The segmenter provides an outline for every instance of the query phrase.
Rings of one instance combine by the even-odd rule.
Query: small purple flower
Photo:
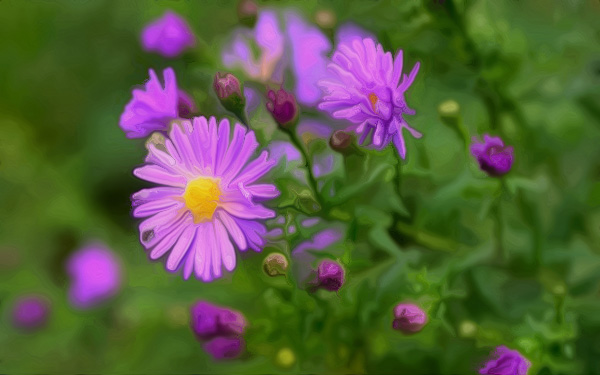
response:
[[[526,375],[529,367],[532,366],[530,362],[516,350],[512,350],[504,346],[500,346],[495,349],[491,359],[486,362],[483,367],[479,370],[479,374],[486,375]]]
[[[408,107],[405,100],[405,93],[413,82],[419,69],[419,63],[416,64],[408,76],[402,74],[403,57],[401,51],[393,58],[391,52],[384,52],[383,47],[371,38],[360,39],[347,37],[346,41],[339,44],[332,57],[332,61],[328,66],[329,76],[318,82],[325,94],[318,108],[329,112],[333,118],[347,120],[355,124],[349,128],[362,136],[358,139],[362,145],[371,133],[374,148],[382,149],[392,141],[403,159],[406,155],[406,148],[402,132],[404,128],[416,138],[420,138],[421,134],[407,124],[404,115],[412,115],[416,112]]]
[[[150,79],[145,85],[145,89],[134,89],[132,93],[132,98],[126,106],[124,111],[121,116],[119,125],[125,131],[128,138],[142,138],[147,136],[154,131],[166,131],[171,121],[180,117],[188,117],[190,113],[196,112],[196,108],[190,96],[184,92],[178,89],[175,74],[172,68],[168,68],[163,71],[165,84],[163,88],[153,69],[149,70]]]
[[[298,119],[298,106],[294,95],[282,89],[280,89],[276,92],[270,89],[267,95],[268,100],[266,104],[267,109],[271,114],[275,121],[281,126],[285,128],[288,128],[294,125]]]
[[[317,286],[325,289],[331,291],[337,291],[341,288],[344,283],[344,270],[340,264],[336,262],[328,260],[323,260],[319,265],[317,271]]]
[[[427,315],[419,306],[408,303],[400,303],[394,307],[394,316],[393,327],[395,330],[399,330],[407,334],[419,332],[423,328],[427,321]]]
[[[194,332],[200,340],[209,340],[215,337],[233,335],[243,335],[247,323],[244,317],[240,312],[212,304],[201,300],[191,307],[191,325]]]
[[[203,347],[205,351],[211,355],[215,360],[232,359],[237,357],[244,351],[245,345],[244,339],[241,337],[217,337],[204,343]]]
[[[142,45],[144,50],[158,53],[168,58],[172,58],[177,56],[186,49],[194,46],[196,42],[195,37],[188,23],[181,17],[177,14],[171,11],[167,11],[163,16],[148,24],[143,30],[141,35]]]
[[[27,295],[19,298],[14,304],[12,312],[12,318],[14,326],[25,331],[33,331],[42,327],[46,324],[50,313],[50,305],[47,299],[43,297],[34,295]]]
[[[514,159],[512,146],[505,146],[504,143],[500,137],[492,137],[487,134],[484,134],[482,143],[478,142],[477,138],[473,138],[473,142],[470,147],[471,152],[478,162],[480,166],[480,168],[491,176],[501,176],[510,171]]]
[[[112,297],[119,291],[121,284],[121,266],[119,261],[115,254],[103,245],[99,244],[91,244],[75,252],[67,261],[67,271],[71,278],[71,285],[69,289],[69,299],[72,305],[79,309],[86,309],[94,307]]]
[[[183,277],[187,279],[194,273],[197,278],[207,282],[222,276],[222,267],[231,272],[236,267],[236,257],[233,242],[241,252],[249,248],[259,251],[265,246],[266,227],[259,221],[274,217],[276,213],[259,203],[278,196],[279,192],[274,185],[255,183],[274,166],[275,161],[268,159],[268,153],[264,150],[255,160],[252,156],[259,145],[253,132],[236,123],[233,132],[228,119],[223,119],[218,124],[215,118],[195,117],[193,121],[183,120],[173,126],[163,145],[148,144],[147,164],[134,170],[134,175],[139,178],[162,186],[142,190],[132,195],[133,217],[146,219],[139,224],[141,244],[149,251],[150,258],[154,260],[165,257],[167,271],[176,272],[183,269]]]

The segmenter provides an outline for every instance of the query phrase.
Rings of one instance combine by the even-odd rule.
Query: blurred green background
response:
[[[408,157],[399,179],[392,150],[368,153],[368,164],[356,158],[337,163],[331,178],[344,185],[366,184],[351,199],[327,215],[330,225],[342,228],[347,238],[325,252],[341,259],[347,270],[347,283],[338,294],[319,292],[313,295],[262,273],[261,262],[274,249],[285,253],[312,234],[303,232],[272,244],[261,254],[244,254],[231,277],[208,284],[168,274],[161,263],[150,263],[138,241],[136,223],[130,216],[130,194],[148,185],[133,178],[131,171],[146,156],[143,141],[126,139],[117,122],[133,88],[147,80],[148,68],[174,67],[180,87],[191,93],[203,114],[225,115],[211,90],[212,77],[220,67],[220,48],[238,23],[234,1],[0,1],[0,281],[0,373],[474,373],[493,347],[504,344],[523,353],[533,364],[529,374],[600,374],[600,54],[600,1],[585,1],[281,1],[258,3],[266,7],[299,9],[310,22],[321,8],[335,12],[338,24],[351,21],[374,33],[387,50],[404,49],[405,67],[421,61],[421,70],[406,100],[418,113],[409,120],[425,137],[408,140]],[[81,313],[69,307],[66,296],[69,281],[64,269],[64,259],[90,239],[102,240],[121,257],[126,274],[122,293],[102,307]],[[215,363],[202,350],[188,326],[188,307],[199,298],[241,310],[249,321],[246,355],[234,361]],[[438,105],[447,100],[456,100],[469,137],[492,132],[516,149],[513,170],[501,182],[480,172],[460,136],[439,116]],[[146,23],[161,15],[168,8],[184,16],[202,41],[197,48],[172,61],[140,50],[139,33]],[[46,329],[26,335],[12,328],[9,317],[13,300],[24,293],[42,293],[52,300],[52,316]],[[407,337],[391,329],[393,304],[405,300],[418,301],[428,311],[430,322],[421,333]],[[262,144],[286,136],[274,134],[275,126],[262,110],[254,120]],[[291,349],[296,359],[291,367],[277,361],[277,353],[283,346]],[[275,204],[287,200],[285,167],[272,173],[284,194]],[[294,209],[281,210],[295,220],[301,220]],[[394,184],[400,182],[401,201],[394,197]]]

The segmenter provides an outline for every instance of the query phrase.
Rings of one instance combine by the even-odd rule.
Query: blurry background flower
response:
[[[409,303],[400,303],[394,307],[394,315],[393,328],[406,333],[415,333],[421,330],[427,322],[427,315],[419,306]]]
[[[83,247],[70,256],[67,262],[67,271],[72,280],[69,289],[69,300],[73,307],[80,309],[87,309],[95,307],[117,294],[121,287],[122,277],[122,271],[120,261],[114,253],[102,244],[94,243]]]
[[[531,363],[516,350],[512,350],[504,346],[499,346],[494,351],[491,359],[487,361],[479,371],[479,374],[486,375],[526,375]]]
[[[165,12],[162,16],[149,24],[145,27],[141,34],[142,46],[146,51],[155,52],[169,58],[173,58],[179,55],[185,50],[195,46],[195,37],[190,27],[184,19],[174,12],[169,10]]]
[[[479,142],[474,138],[470,148],[472,154],[476,159],[481,169],[492,176],[500,176],[509,172],[513,163],[513,146],[505,146],[504,143],[500,137],[494,137],[484,134],[483,138],[483,142]]]
[[[47,323],[50,313],[50,303],[47,298],[37,295],[25,295],[20,297],[13,303],[12,318],[13,325],[17,328],[29,332],[34,331],[43,327]]]

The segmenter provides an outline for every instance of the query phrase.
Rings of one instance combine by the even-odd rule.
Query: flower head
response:
[[[328,260],[323,260],[319,265],[317,270],[318,286],[330,291],[337,291],[341,288],[344,283],[344,270],[340,264],[336,262]]]
[[[86,309],[94,307],[112,297],[119,291],[121,284],[121,266],[119,260],[113,252],[101,244],[91,244],[77,251],[68,259],[67,266],[67,271],[71,278],[71,285],[69,291],[69,300],[74,307],[81,309]]]
[[[492,137],[487,134],[483,135],[484,140],[481,144],[475,137],[470,148],[472,154],[477,160],[482,170],[492,176],[500,176],[505,174],[510,171],[513,163],[513,146],[505,146],[501,138],[497,137]]]
[[[43,327],[47,322],[50,311],[50,305],[46,298],[34,295],[21,296],[15,303],[12,312],[12,318],[14,326],[25,331],[32,331]]]
[[[200,301],[191,307],[191,325],[194,332],[199,339],[204,340],[209,340],[215,337],[233,335],[242,335],[247,324],[245,318],[240,312],[212,304],[204,301]]]
[[[280,89],[276,92],[270,89],[267,95],[268,100],[266,104],[267,109],[271,114],[275,121],[281,126],[285,128],[288,128],[294,125],[298,119],[298,107],[295,96],[293,94],[282,89]]]
[[[144,90],[138,89],[133,89],[132,98],[121,115],[119,125],[125,131],[128,138],[140,138],[145,137],[155,131],[166,131],[171,121],[180,117],[186,117],[196,109],[192,100],[186,93],[178,89],[175,74],[172,68],[166,68],[163,73],[165,83],[164,88],[158,79],[153,69],[149,70],[150,80],[146,82]]]
[[[141,243],[148,250],[151,259],[158,259],[169,253],[166,262],[167,270],[174,272],[181,269],[186,280],[194,273],[197,278],[209,281],[222,275],[222,265],[230,272],[236,267],[236,258],[233,243],[242,251],[249,248],[260,251],[265,244],[266,227],[259,221],[276,216],[273,211],[263,206],[260,202],[278,196],[279,192],[274,185],[255,183],[273,167],[275,161],[267,160],[268,154],[265,150],[256,159],[250,160],[258,145],[254,133],[236,123],[230,140],[231,125],[226,118],[217,123],[215,118],[195,117],[193,121],[185,120],[173,126],[164,144],[148,144],[149,153],[146,159],[147,164],[134,170],[134,176],[163,186],[142,190],[132,195],[133,217],[146,218],[139,226]]]
[[[393,58],[391,52],[384,52],[382,46],[370,38],[359,39],[355,38],[347,38],[345,42],[339,44],[328,67],[330,76],[318,82],[325,94],[318,107],[330,113],[334,118],[347,120],[354,124],[351,129],[361,135],[360,140],[361,145],[372,132],[372,145],[380,149],[393,142],[402,158],[405,158],[406,150],[402,130],[407,129],[415,138],[420,138],[421,134],[407,124],[404,118],[406,114],[412,115],[416,112],[406,106],[405,93],[414,80],[419,68],[419,62],[415,65],[409,75],[402,75],[402,50]]]
[[[504,346],[500,346],[495,349],[491,359],[486,362],[483,367],[479,370],[479,374],[486,375],[526,375],[529,367],[532,366],[530,362],[516,350],[512,350]]]
[[[401,331],[405,333],[415,333],[421,330],[427,322],[427,315],[419,306],[408,303],[400,303],[394,307],[394,315],[393,328]]]
[[[142,32],[141,37],[143,49],[149,51],[156,52],[166,57],[172,58],[177,56],[186,49],[195,46],[195,37],[190,27],[184,19],[177,14],[171,11],[167,11],[164,15],[146,26]]]

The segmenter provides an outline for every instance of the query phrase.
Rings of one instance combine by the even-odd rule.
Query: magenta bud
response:
[[[512,350],[504,346],[500,346],[495,349],[491,359],[489,359],[479,371],[479,374],[486,375],[526,375],[528,369],[532,364],[516,350]]]
[[[471,146],[470,147],[471,152],[478,162],[481,170],[485,171],[489,176],[501,176],[510,171],[514,159],[512,146],[505,146],[501,138],[497,137],[492,137],[485,133],[484,137],[484,141],[481,143],[474,138]]]
[[[198,339],[203,340],[209,340],[219,336],[242,335],[247,324],[245,318],[240,312],[208,303],[208,302],[201,301],[192,306],[191,311],[191,326]]]
[[[344,270],[342,266],[338,263],[334,261],[328,260],[323,260],[319,265],[317,271],[317,276],[318,282],[317,286],[325,289],[331,291],[337,291],[341,288],[345,281],[344,276]]]
[[[427,315],[421,308],[416,305],[408,303],[400,303],[394,307],[394,315],[393,328],[407,334],[415,333],[420,331],[423,328],[427,321]]]
[[[272,90],[268,90],[266,107],[276,122],[284,128],[290,128],[294,126],[298,119],[298,107],[296,99],[293,94],[282,89],[280,89],[276,92]]]
[[[14,326],[22,330],[31,332],[43,327],[47,322],[50,312],[50,304],[46,298],[40,296],[30,295],[19,298],[15,303],[12,312],[12,318]]]
[[[216,72],[213,84],[213,88],[218,98],[225,109],[235,114],[243,122],[247,124],[245,112],[246,99],[243,93],[243,86],[238,79],[233,74],[225,72]]]
[[[244,339],[240,337],[218,337],[206,342],[203,346],[204,350],[212,356],[216,360],[220,360],[236,358],[244,351],[245,345]]]

